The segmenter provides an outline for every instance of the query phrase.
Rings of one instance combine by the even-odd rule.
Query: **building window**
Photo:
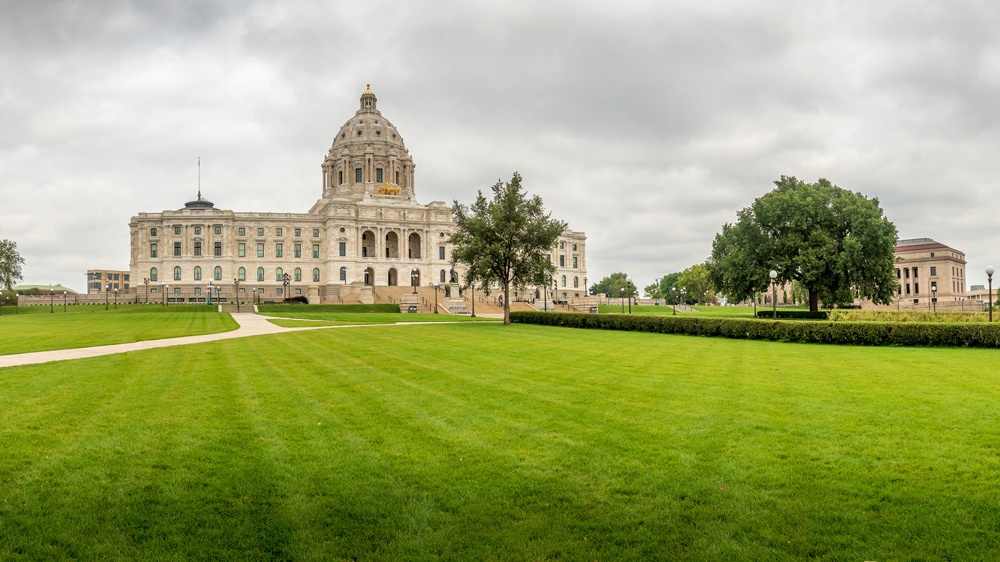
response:
[[[562,250],[564,249],[565,245],[566,244],[562,241],[560,241],[559,245],[559,249]]]
[[[362,181],[362,169],[360,168],[356,168],[355,173],[355,183],[361,183]]]
[[[257,246],[257,257],[264,257],[264,244],[262,243],[258,243]]]
[[[381,168],[377,168],[376,171],[376,182],[378,183],[382,183],[383,181],[383,169]]]
[[[317,238],[319,237],[319,229],[313,229],[312,237]]]
[[[219,265],[214,268],[214,280],[219,281],[223,280],[222,279],[222,269]]]
[[[261,281],[260,282],[264,281],[264,269],[260,266],[257,270],[257,281]]]
[[[914,278],[918,278],[918,269],[919,268],[915,267],[913,269],[913,276]],[[917,292],[916,290],[915,292]]]
[[[303,281],[302,280],[301,268],[295,268],[294,271],[293,278],[294,276],[294,281],[299,282]]]
[[[174,280],[176,281],[180,281],[181,279],[181,268],[177,265],[174,269]]]
[[[157,279],[158,274],[157,267],[156,269],[155,267],[150,269],[149,275],[150,281],[155,282],[159,279]]]
[[[200,295],[201,293],[201,287],[195,287],[194,289],[194,293]]]
[[[194,280],[199,282],[202,278],[202,272],[200,267],[195,267],[194,272]],[[175,268],[175,279],[177,279],[177,271]]]
[[[199,226],[195,226],[194,229],[194,234],[197,235],[201,235],[201,227]]]
[[[446,274],[445,270],[441,270],[440,273],[439,278],[440,276],[440,282],[442,283],[446,282]]]
[[[217,225],[217,226],[214,227],[214,234],[217,235],[221,235],[222,233],[222,227]]]
[[[901,277],[901,271],[898,267],[896,270],[897,275],[897,279],[900,279]]]
[[[340,242],[338,246],[339,254],[339,256],[346,256],[346,242]]]
[[[904,268],[904,277],[907,279],[911,278],[910,277],[910,269],[908,268]]]
[[[302,294],[302,290],[300,288],[296,288],[295,290],[295,294],[297,295],[301,295]]]
[[[340,281],[346,281],[347,271],[346,265],[340,268]],[[314,269],[313,274],[314,278],[313,280],[319,282],[319,269]]]
[[[283,281],[283,270],[280,266],[276,269],[276,273],[275,277],[276,281]]]
[[[276,243],[275,248],[275,257],[279,258],[283,257],[283,244],[281,243]]]
[[[575,289],[579,287],[579,279],[578,277],[574,277],[573,285]]]
[[[275,291],[277,293],[275,294],[280,296],[283,295],[283,288],[276,288]]]
[[[574,252],[577,251],[577,244],[573,244],[572,247],[572,249]]]
[[[173,229],[174,235],[175,235],[179,236],[181,233],[181,227],[179,226],[174,226]]]
[[[559,266],[561,267],[565,267],[565,257],[564,255],[560,255],[559,258]]]
[[[246,247],[245,243],[239,243],[238,246],[238,257],[245,257],[246,255]]]
[[[297,243],[293,245],[294,257],[296,258],[301,258],[301,244]]]
[[[280,237],[283,236],[283,229],[279,227],[280,228],[276,228],[276,236]]]
[[[439,260],[445,260],[445,246],[439,246]]]
[[[319,258],[320,256],[320,248],[319,244],[313,244],[312,251],[312,257],[315,258]]]
[[[238,230],[238,235],[240,236],[244,236],[246,235],[246,231],[245,227],[239,227]]]
[[[577,268],[578,266],[578,259],[575,255],[572,259],[572,266],[573,268]]]
[[[217,257],[222,255],[222,243],[220,242],[215,242],[214,245],[214,256],[218,256]]]
[[[202,246],[200,241],[195,241],[194,244],[194,255],[197,256],[201,256],[201,252]]]
[[[264,236],[264,228],[257,228],[257,236]]]
[[[344,183],[343,180],[343,171],[341,170],[342,171],[338,171],[338,184],[342,185]]]
[[[937,274],[936,270],[936,266],[931,266],[930,269],[930,275],[932,276],[936,276]]]
[[[176,256],[181,256],[181,242],[174,242],[173,255]]]
[[[562,287],[566,287],[566,276],[564,275],[562,276],[561,277],[561,285]]]
[[[152,243],[154,244],[150,244],[150,257],[153,258],[157,258],[158,256],[158,248],[156,243]]]
[[[919,293],[919,283],[914,283],[914,293]]]
[[[157,235],[157,228],[153,227],[154,228],[150,228],[150,237],[156,237]]]
[[[246,279],[246,271],[244,267],[240,267],[238,270],[238,280],[241,281],[245,281]]]
[[[300,237],[301,235],[301,229],[299,228],[295,228],[294,231],[294,236],[296,237]]]

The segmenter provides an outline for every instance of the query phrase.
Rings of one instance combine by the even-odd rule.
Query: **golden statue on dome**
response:
[[[383,185],[379,187],[378,192],[379,195],[400,195],[401,189],[398,185],[392,184],[387,180]]]

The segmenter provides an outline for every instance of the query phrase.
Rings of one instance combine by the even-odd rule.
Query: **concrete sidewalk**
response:
[[[404,322],[390,323],[303,327],[286,328],[272,324],[269,319],[300,320],[291,318],[267,317],[254,313],[231,313],[234,320],[239,324],[239,328],[234,331],[210,334],[91,347],[37,352],[9,355],[0,355],[0,368],[7,367],[102,356],[133,351],[207,342],[262,335],[297,331],[348,328],[420,325],[448,325],[456,322]]]

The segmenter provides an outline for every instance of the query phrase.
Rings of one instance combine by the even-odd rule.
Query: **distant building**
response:
[[[931,307],[936,303],[937,307],[958,308],[970,295],[966,288],[965,267],[967,263],[963,252],[929,238],[899,239],[895,249],[897,279],[899,283],[897,294],[897,307]]]
[[[130,286],[130,272],[123,270],[113,270],[93,269],[87,271],[87,294],[102,294],[110,289],[110,292],[118,291],[123,294],[129,290]]]
[[[305,213],[232,211],[218,208],[199,194],[181,209],[139,213],[130,220],[131,247],[130,270],[138,290],[149,280],[148,292],[166,302],[204,302],[208,283],[222,288],[219,300],[248,299],[247,292],[259,299],[277,300],[302,295],[312,303],[355,302],[373,298],[375,287],[414,287],[426,301],[436,300],[438,284],[458,285],[464,283],[464,267],[451,267],[452,246],[448,239],[455,229],[451,206],[437,200],[423,205],[415,199],[415,164],[396,127],[379,112],[375,95],[367,88],[354,115],[338,130],[321,164],[322,190],[316,203]],[[559,301],[586,296],[586,235],[566,229],[548,255],[556,273],[546,285],[523,287],[511,299],[539,298],[556,290]],[[98,290],[107,277],[88,282]]]

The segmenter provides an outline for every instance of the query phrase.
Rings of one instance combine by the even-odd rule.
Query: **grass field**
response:
[[[239,327],[230,315],[207,311],[207,307],[135,307],[120,306],[119,310],[104,311],[103,307],[68,307],[69,312],[48,313],[48,307],[30,307],[20,307],[28,313],[15,315],[6,314],[0,318],[0,355],[106,345],[231,331]]]
[[[999,419],[995,350],[846,348],[478,323],[459,325],[385,326],[290,333],[44,365],[0,369],[0,560],[88,559],[581,560],[993,560],[1000,558]]]
[[[273,324],[284,327],[300,327],[331,326],[365,324],[386,324],[420,322],[455,322],[498,321],[494,319],[447,314],[434,314],[422,313],[408,314],[321,312],[314,312],[308,309],[294,309],[278,312],[266,312],[266,316],[270,317]]]
[[[697,312],[685,312],[678,310],[677,315],[682,316],[754,318],[754,307],[738,306],[695,306],[691,308]],[[672,307],[667,306],[633,305],[631,309],[633,315],[670,315],[674,314]],[[599,313],[622,314],[622,309],[621,305],[599,305]],[[629,310],[626,302],[625,313]]]

